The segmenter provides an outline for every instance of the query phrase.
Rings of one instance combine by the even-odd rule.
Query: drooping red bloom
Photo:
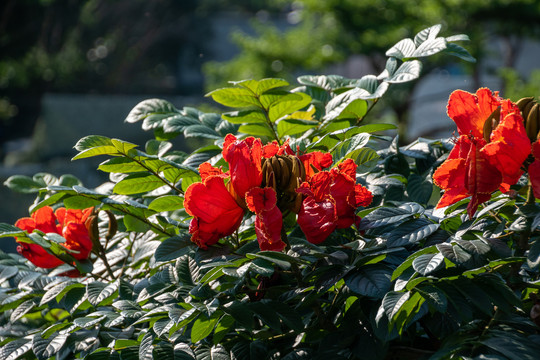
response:
[[[64,237],[67,242],[61,244],[72,251],[71,255],[77,259],[82,260],[88,258],[92,249],[92,243],[85,222],[92,211],[92,208],[82,210],[59,208],[55,213],[51,207],[46,206],[37,210],[29,217],[19,219],[14,226],[31,233],[35,230],[39,230],[45,233],[56,233]],[[17,250],[20,254],[32,262],[36,266],[44,268],[53,268],[63,264],[63,261],[54,256],[38,245],[19,242]]]
[[[252,188],[246,195],[246,200],[248,208],[256,214],[255,228],[260,248],[262,250],[282,251],[286,245],[281,239],[281,233],[283,220],[281,212],[277,206],[277,199],[275,189],[268,187],[263,188]]]
[[[244,211],[237,203],[235,199],[228,190],[224,183],[224,178],[219,175],[206,176],[203,182],[191,184],[185,192],[184,206],[187,213],[195,217],[191,220],[189,231],[192,235],[192,241],[196,243],[201,248],[205,249],[209,246],[215,244],[221,238],[232,234],[239,226],[243,217]]]
[[[325,153],[317,151],[305,154],[301,155],[300,154],[299,158],[303,163],[305,168],[306,174],[306,180],[308,180],[318,171],[320,171],[332,165],[333,160],[332,159],[332,155],[329,153]]]
[[[335,167],[331,169],[332,181],[330,188],[330,194],[335,200],[338,219],[337,228],[347,228],[354,224],[357,224],[360,219],[355,212],[357,208],[361,206],[365,207],[371,203],[373,197],[370,191],[361,185],[356,183],[356,170],[357,166],[352,159],[347,159]]]
[[[347,159],[336,167],[328,171],[319,172],[315,174],[296,191],[306,195],[298,216],[298,222],[308,241],[317,244],[322,242],[337,228],[347,228],[358,223],[360,219],[356,214],[356,209],[361,206],[366,206],[370,204],[373,196],[365,187],[356,183],[355,176],[357,166],[352,159]]]
[[[336,229],[338,219],[335,199],[330,196],[330,189],[332,178],[329,172],[326,171],[318,173],[311,177],[310,182],[305,182],[296,190],[307,196],[303,201],[302,206],[298,215],[298,224],[306,236],[307,240],[315,245],[321,243]]]
[[[530,180],[533,191],[535,198],[540,198],[540,140],[538,140],[532,144],[532,154],[535,160],[529,165],[528,170]]]
[[[459,90],[454,91],[450,96],[448,104],[448,114],[455,122],[460,136],[445,162],[434,172],[433,179],[435,184],[445,191],[436,208],[451,205],[464,198],[472,197],[467,209],[470,218],[475,214],[478,205],[490,199],[492,193],[498,189],[504,191],[508,190],[509,186],[516,183],[522,173],[521,166],[530,153],[530,145],[519,110],[511,101],[501,99],[497,92],[493,93],[488,88],[481,88],[474,94]],[[484,138],[484,123],[496,109],[500,109],[500,117],[489,136],[489,143]]]
[[[260,187],[262,180],[262,174],[261,161],[263,150],[261,140],[250,137],[243,140],[238,140],[235,136],[228,134],[225,138],[223,150],[223,158],[229,163],[229,172],[233,189],[240,199],[244,200],[247,191],[254,187]]]

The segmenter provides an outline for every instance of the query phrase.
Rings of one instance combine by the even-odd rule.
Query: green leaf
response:
[[[444,264],[444,255],[440,254],[427,254],[421,255],[413,260],[412,267],[413,265],[414,270],[424,276],[428,275],[436,271],[441,268]]]
[[[251,110],[246,110],[230,112],[222,114],[223,118],[231,123],[235,124],[252,123],[250,124],[257,123],[266,123],[267,120],[264,112],[258,109]]]
[[[461,58],[461,59],[475,64],[476,60],[465,48],[453,43],[448,43],[445,52],[451,55]]]
[[[394,317],[398,312],[403,304],[408,300],[410,296],[410,292],[401,292],[389,291],[384,297],[382,301],[382,305],[387,316],[389,320],[393,320]]]
[[[99,165],[98,169],[105,172],[129,173],[144,171],[148,170],[141,165],[130,158],[119,157],[115,158],[109,159]]]
[[[41,338],[40,334],[36,334],[33,338],[32,345],[32,349],[34,353],[38,359],[49,359],[58,353],[62,348],[66,342],[69,334],[58,334],[53,335],[46,339]]]
[[[112,139],[102,136],[94,135],[90,135],[79,140],[75,146],[75,147],[80,153],[71,159],[73,160],[101,155],[119,155],[117,147],[113,144]]]
[[[159,197],[152,201],[149,205],[148,208],[157,212],[172,211],[182,209],[184,200],[180,197],[175,195],[166,195]]]
[[[63,200],[64,206],[68,209],[84,209],[96,206],[102,203],[98,200],[86,197],[87,196],[71,196],[69,197],[65,197]]]
[[[9,237],[24,236],[25,232],[20,229],[19,228],[9,224],[4,223],[0,223],[0,238],[5,237]]]
[[[391,232],[387,236],[387,247],[398,247],[416,243],[435,232],[440,226],[440,224],[436,224],[424,218],[419,218],[404,223]]]
[[[123,222],[125,226],[127,231],[143,233],[151,229],[150,224],[149,224],[131,215],[127,214],[123,216]]]
[[[148,117],[160,115],[160,120],[166,116],[170,116],[179,112],[171,103],[165,100],[159,99],[147,99],[137,104],[130,112],[124,122],[133,123],[148,118]]]
[[[41,188],[46,187],[44,183],[36,181],[28,176],[20,175],[15,175],[9,177],[4,183],[5,186],[14,191],[22,193],[29,194],[38,192]]]
[[[394,57],[401,60],[405,58],[410,58],[414,52],[416,48],[415,43],[410,39],[409,38],[401,40],[388,50],[386,51],[385,55],[389,57]]]
[[[204,346],[197,348],[195,352],[197,360],[231,360],[228,351],[221,345],[216,345],[210,348]]]
[[[274,136],[273,132],[269,129],[268,125],[264,124],[258,125],[260,124],[251,124],[247,125],[241,125],[238,130],[238,131],[249,135],[258,136],[265,136],[270,138],[274,138]]]
[[[365,266],[354,272],[351,272],[344,277],[345,283],[351,291],[358,294],[375,298],[383,298],[384,296],[390,288],[391,284],[390,280],[391,276],[391,272],[387,267],[376,265],[370,266]]]
[[[222,105],[229,107],[248,107],[252,106],[261,107],[261,104],[252,91],[246,88],[233,88],[229,87],[215,90],[207,94],[206,96],[211,96],[213,100]]]
[[[193,323],[191,331],[191,339],[192,343],[197,343],[207,337],[212,332],[216,325],[219,319],[220,315],[216,315],[219,313],[215,313],[209,318],[203,314],[200,314],[197,318]]]
[[[428,28],[424,29],[418,33],[416,35],[414,39],[414,45],[419,46],[423,43],[429,40],[434,40],[437,36],[439,33],[441,29],[441,24],[437,24]]]
[[[407,192],[409,197],[411,201],[417,202],[423,204],[427,204],[432,194],[433,190],[433,185],[430,181],[423,177],[417,174],[412,173],[408,178],[407,185]]]
[[[122,195],[129,195],[143,193],[151,191],[165,185],[163,181],[154,175],[143,172],[131,174],[116,184],[113,189],[114,193]]]
[[[277,131],[280,138],[287,136],[294,135],[305,132],[316,127],[319,124],[315,121],[313,121],[290,119],[282,119],[277,125]]]
[[[179,236],[172,237],[163,241],[156,250],[154,256],[157,261],[169,261],[180,257],[188,253],[192,250],[193,246],[189,236],[185,235],[181,235]]]
[[[272,104],[268,110],[268,115],[271,122],[274,122],[279,119],[285,116],[293,113],[307,106],[311,101],[311,97],[308,95],[300,92],[288,94],[282,97],[276,102]]]
[[[95,281],[88,284],[86,288],[86,292],[88,300],[92,305],[97,306],[106,302],[112,302],[116,296],[118,289],[118,283],[109,283],[111,284],[104,283],[97,281]]]
[[[141,341],[139,348],[139,354],[138,358],[141,360],[153,360],[153,344],[154,336],[152,332],[151,331],[147,331],[144,335]]]
[[[403,63],[391,77],[385,80],[386,82],[391,83],[401,83],[411,81],[417,79],[420,75],[422,67],[422,63],[418,60],[414,60],[410,61],[407,61]]]
[[[437,249],[441,252],[442,255],[453,263],[457,265],[462,264],[468,261],[472,256],[466,252],[459,246],[446,243],[436,245]]]
[[[212,139],[216,140],[218,139],[222,139],[222,136],[214,129],[205,125],[201,124],[197,125],[192,125],[185,128],[184,132],[184,136],[187,137],[198,137]]]
[[[391,279],[393,281],[395,280],[404,273],[407,269],[411,267],[414,260],[415,259],[424,254],[435,253],[439,252],[435,246],[431,246],[422,249],[418,251],[411,255],[396,268],[393,273]]]
[[[340,160],[351,157],[356,158],[357,153],[356,155],[355,151],[360,149],[367,145],[370,139],[371,135],[366,133],[361,133],[355,135],[348,139],[342,142],[331,152],[334,162],[334,163],[338,163]]]
[[[245,80],[236,82],[232,82],[232,84],[244,87],[251,90],[255,95],[260,95],[269,90],[280,87],[288,86],[290,84],[283,79],[277,78],[266,78],[258,81],[256,80]]]
[[[440,37],[433,39],[429,39],[424,42],[416,49],[412,55],[414,58],[431,56],[444,50],[447,48],[447,43],[446,39],[442,37]]]
[[[32,349],[32,341],[25,338],[21,339],[17,339],[8,343],[4,345],[0,348],[0,358],[6,360],[15,360],[21,358],[25,354]]]
[[[365,230],[382,226],[394,223],[413,215],[409,210],[401,208],[397,208],[381,207],[370,213],[363,218],[362,219],[359,226],[359,230]]]

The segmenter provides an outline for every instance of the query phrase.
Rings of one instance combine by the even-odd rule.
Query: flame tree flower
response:
[[[332,164],[332,157],[330,153],[314,152],[297,156],[287,143],[280,146],[276,141],[263,146],[261,140],[251,137],[241,140],[230,134],[225,139],[222,155],[229,166],[227,173],[204,162],[199,168],[202,182],[191,184],[186,191],[184,205],[187,213],[193,216],[189,231],[192,235],[192,241],[204,249],[216,243],[219,239],[233,234],[238,228],[247,209],[255,214],[255,230],[261,250],[282,251],[286,246],[282,238],[284,214],[299,213],[298,221],[308,240],[315,243],[323,242],[334,229],[349,227],[360,219],[354,214],[357,207],[366,206],[371,202],[372,194],[360,185],[356,184],[355,173],[357,165],[349,158],[331,171],[321,171]]]
[[[433,176],[435,184],[446,191],[436,206],[439,208],[453,204],[462,199],[470,196],[471,200],[467,208],[468,213],[471,218],[480,204],[490,199],[492,193],[498,189],[502,191],[508,191],[510,186],[518,181],[522,173],[521,166],[530,154],[530,143],[527,136],[519,108],[509,100],[505,100],[499,97],[497,92],[493,93],[488,88],[481,88],[474,94],[459,90],[454,91],[450,96],[447,108],[449,117],[456,123],[459,135],[454,147],[446,160],[435,172]]]
[[[78,260],[83,260],[88,258],[92,249],[92,243],[87,229],[85,223],[92,211],[92,208],[81,210],[58,208],[55,213],[51,207],[46,206],[37,210],[29,217],[19,219],[14,226],[31,233],[35,230],[39,230],[45,233],[55,233],[60,235],[66,239],[66,242],[61,244],[66,248],[73,251],[71,255]],[[35,265],[44,268],[54,268],[64,263],[64,262],[48,252],[42,246],[35,244],[30,244],[18,241],[19,245],[17,251]]]

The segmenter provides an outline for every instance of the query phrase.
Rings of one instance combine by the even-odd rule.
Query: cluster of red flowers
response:
[[[50,207],[46,206],[37,210],[29,217],[19,219],[14,225],[30,234],[35,230],[39,230],[45,233],[55,233],[60,235],[66,239],[66,242],[61,244],[66,248],[73,251],[71,255],[78,260],[87,259],[92,249],[92,242],[87,229],[85,223],[92,211],[92,207],[84,210],[79,210],[60,208],[55,211]],[[48,252],[39,245],[26,243],[18,241],[19,245],[17,251],[35,265],[44,268],[54,268],[64,263],[63,261]]]
[[[474,94],[459,90],[453,92],[450,96],[448,104],[448,115],[456,123],[459,136],[448,158],[433,174],[434,183],[445,191],[437,206],[439,208],[453,204],[462,199],[470,196],[471,200],[467,209],[469,216],[472,217],[480,204],[490,199],[492,193],[498,189],[505,193],[517,182],[523,173],[523,164],[531,153],[531,145],[519,108],[509,100],[500,98],[497,92],[493,93],[488,88],[481,88]],[[537,160],[528,167],[535,195],[540,195],[540,160]],[[532,147],[535,158],[540,159],[540,145],[538,141]]]
[[[335,228],[346,228],[359,221],[354,211],[360,206],[367,206],[372,201],[372,194],[364,187],[356,183],[355,173],[357,166],[351,159],[347,159],[336,167],[328,171],[323,170],[332,164],[331,153],[313,152],[297,156],[287,143],[281,146],[274,142],[263,146],[260,139],[251,137],[241,140],[230,134],[225,138],[223,149],[223,157],[230,167],[226,173],[204,162],[199,168],[202,182],[191,184],[186,191],[184,205],[187,212],[194,217],[191,222],[189,231],[192,235],[192,241],[202,248],[215,244],[220,238],[233,234],[239,227],[247,209],[256,214],[255,227],[258,242],[261,250],[282,251],[286,244],[282,241],[283,213],[287,211],[298,212],[298,223],[308,241],[318,244],[325,240]],[[281,200],[284,195],[279,188],[263,180],[269,176],[263,172],[262,162],[276,156],[288,156],[302,165],[302,171],[286,174],[299,184],[292,189],[300,195],[301,205],[298,210],[292,205],[285,208]],[[272,171],[270,167],[265,167],[265,171]]]

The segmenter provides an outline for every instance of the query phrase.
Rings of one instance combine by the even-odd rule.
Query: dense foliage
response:
[[[468,39],[464,34],[442,38],[436,25],[396,44],[387,51],[386,69],[380,74],[352,80],[337,76],[301,76],[296,87],[281,79],[243,80],[208,94],[214,101],[233,110],[207,114],[193,108],[177,109],[165,100],[151,99],[138,104],[125,119],[156,135],[141,148],[134,144],[97,135],[86,136],[77,143],[74,160],[106,155],[98,170],[110,173],[110,181],[92,190],[71,175],[12,176],[5,182],[12,190],[37,194],[29,216],[14,224],[0,224],[0,237],[9,242],[15,236],[21,255],[0,253],[0,358],[5,359],[228,359],[447,359],[535,359],[540,352],[539,337],[540,213],[534,194],[540,195],[539,106],[531,97],[515,104],[484,88],[473,94],[457,91],[450,96],[449,115],[457,123],[459,138],[448,140],[424,140],[400,147],[390,124],[361,124],[389,87],[418,78],[422,65],[420,59],[443,51],[470,60],[469,52],[453,42]],[[169,140],[180,135],[214,140],[212,144],[188,154],[173,150]],[[503,156],[518,147],[514,157]],[[443,198],[433,180],[445,191]]]

